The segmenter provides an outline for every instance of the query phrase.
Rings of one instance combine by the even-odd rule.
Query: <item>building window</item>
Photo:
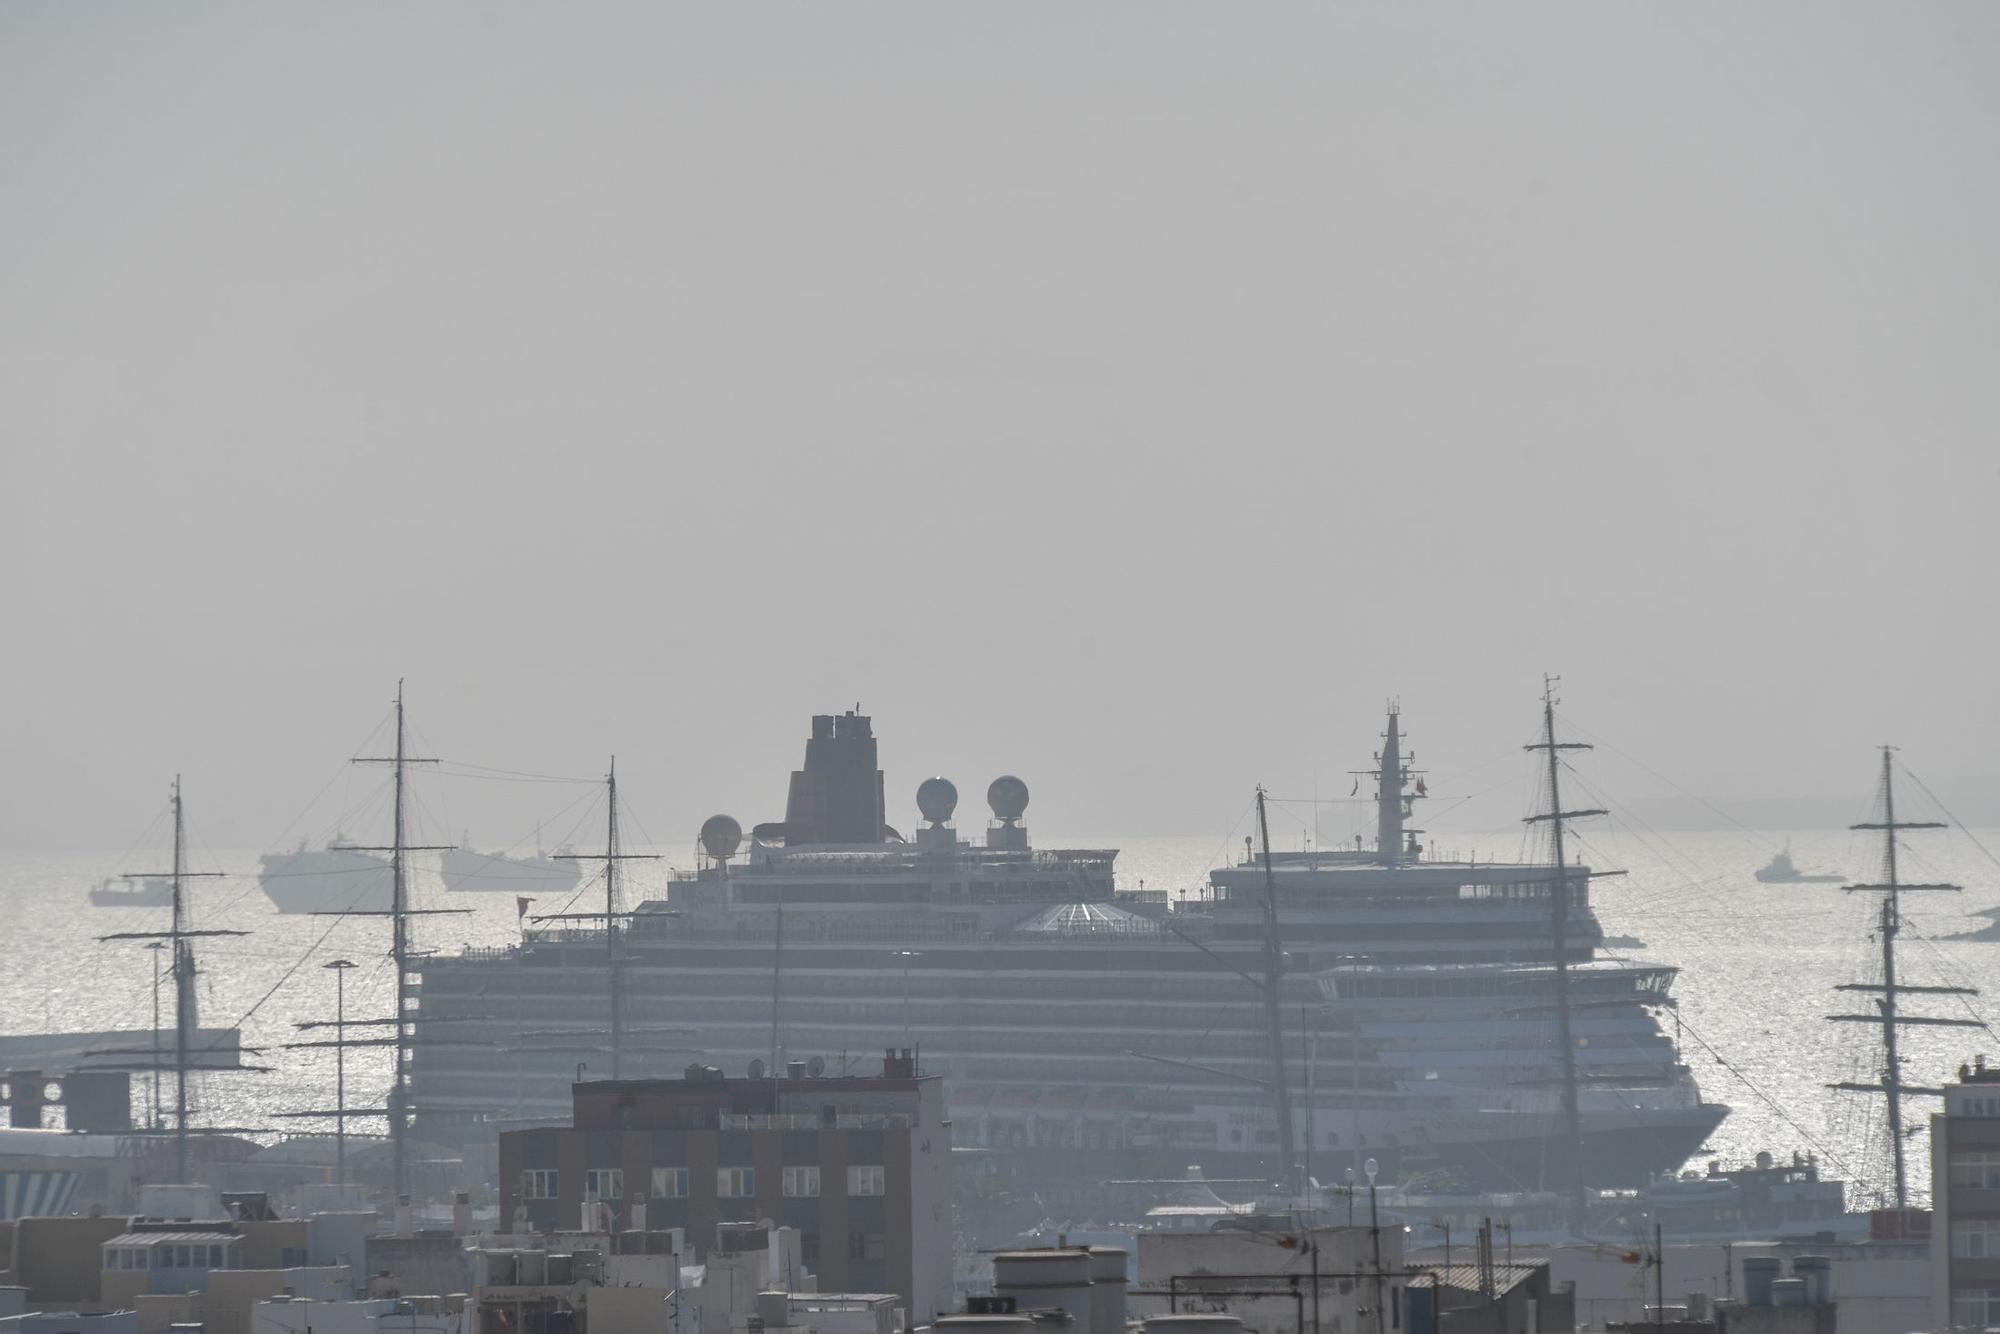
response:
[[[2000,1259],[2000,1220],[1971,1219],[1952,1221],[1950,1229],[1950,1250],[1953,1258],[1966,1259]]]
[[[1954,1153],[1949,1158],[1949,1183],[1952,1188],[1989,1189],[2000,1189],[2000,1151],[1985,1150]]]
[[[603,1201],[623,1198],[623,1170],[617,1168],[587,1169],[585,1176],[585,1198]]]
[[[851,1166],[847,1169],[848,1181],[847,1193],[851,1196],[883,1196],[886,1192],[886,1176],[884,1166]]]
[[[1951,1320],[1955,1331],[1981,1331],[2000,1322],[2000,1289],[1986,1288],[1982,1289],[1954,1289],[1951,1295]]]
[[[551,1169],[530,1169],[522,1171],[521,1184],[521,1198],[525,1200],[553,1200],[558,1198],[558,1171]]]
[[[821,1170],[819,1166],[788,1166],[783,1169],[782,1192],[784,1196],[793,1198],[816,1197],[820,1195]]]
[[[750,1167],[722,1167],[717,1170],[717,1197],[728,1199],[745,1199],[755,1197],[755,1170]]]
[[[886,1247],[884,1233],[855,1231],[848,1234],[848,1252],[850,1261],[880,1261],[886,1258]]]
[[[689,1188],[688,1169],[684,1167],[655,1167],[652,1171],[652,1193],[654,1197],[665,1199],[679,1199],[687,1197]]]

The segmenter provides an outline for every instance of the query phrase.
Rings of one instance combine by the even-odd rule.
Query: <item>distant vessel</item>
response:
[[[309,848],[303,838],[293,852],[266,854],[260,858],[259,885],[281,913],[354,910],[385,911],[391,907],[392,874],[390,861],[362,848],[338,833],[321,849]]]
[[[158,907],[171,905],[173,892],[171,878],[146,876],[134,879],[120,878],[107,878],[99,882],[88,891],[90,901],[95,907]]]
[[[564,845],[552,857],[538,848],[532,856],[511,856],[502,852],[482,853],[463,846],[442,852],[440,870],[446,889],[455,892],[530,892],[561,893],[573,889],[580,879],[580,870],[569,847]]]
[[[1836,874],[1807,874],[1800,871],[1790,856],[1789,840],[1785,848],[1775,855],[1769,863],[1754,873],[1757,880],[1764,883],[1837,883],[1846,877]]]

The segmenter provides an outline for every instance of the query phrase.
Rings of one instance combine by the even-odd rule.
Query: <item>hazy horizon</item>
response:
[[[7,625],[0,849],[124,848],[156,817],[175,771],[216,847],[270,847],[380,722],[400,676],[427,753],[530,773],[591,777],[615,751],[626,796],[663,842],[681,817],[777,818],[812,715],[861,705],[881,737],[892,821],[907,830],[916,780],[945,772],[973,815],[993,775],[1025,777],[1037,830],[1222,831],[1261,781],[1285,795],[1340,794],[1374,748],[1384,699],[1397,696],[1424,766],[1515,814],[1544,671],[1563,675],[1563,716],[1609,745],[1589,771],[1625,800],[1703,799],[1861,801],[1885,741],[1966,821],[2000,823],[1988,523],[2000,493],[2000,272],[2000,10],[1971,4],[1355,9],[1114,5],[1037,11],[874,5],[769,10],[491,4],[0,6],[0,417]],[[495,781],[462,821],[482,844],[520,836],[574,793]]]

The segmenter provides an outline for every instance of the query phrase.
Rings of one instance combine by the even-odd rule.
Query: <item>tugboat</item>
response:
[[[95,907],[154,907],[171,905],[173,890],[171,879],[164,877],[146,876],[135,879],[109,878],[100,881],[89,890],[88,899]]]
[[[1803,874],[1796,866],[1790,854],[1789,839],[1785,848],[1775,855],[1769,863],[1755,872],[1755,879],[1760,882],[1789,884],[1806,883],[1838,883],[1846,877],[1836,874]]]

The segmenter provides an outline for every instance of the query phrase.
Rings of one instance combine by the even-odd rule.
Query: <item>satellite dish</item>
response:
[[[807,1064],[807,1073],[808,1077],[816,1078],[822,1075],[826,1066],[825,1059],[821,1056],[813,1056]]]
[[[755,1080],[763,1078],[765,1074],[765,1063],[760,1059],[753,1059],[749,1064],[747,1072],[748,1078]]]

